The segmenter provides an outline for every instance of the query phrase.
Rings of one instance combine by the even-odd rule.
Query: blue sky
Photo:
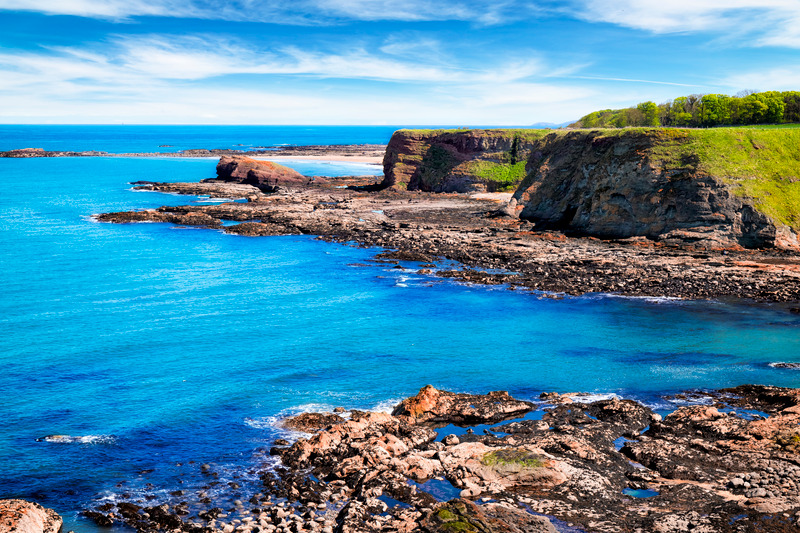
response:
[[[0,0],[0,123],[281,124],[346,124],[517,125],[574,120],[595,109],[626,107],[647,100],[661,102],[685,94],[714,92],[734,94],[741,90],[800,90],[800,0],[450,0],[294,0]]]

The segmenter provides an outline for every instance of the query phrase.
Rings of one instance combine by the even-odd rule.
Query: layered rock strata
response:
[[[527,163],[527,176],[514,195],[520,217],[533,221],[541,228],[552,228],[605,238],[624,238],[640,236],[655,240],[687,243],[700,241],[712,246],[772,247],[800,249],[796,232],[760,211],[755,199],[736,194],[736,185],[724,176],[711,175],[701,169],[702,157],[697,154],[684,156],[680,163],[666,165],[658,151],[662,146],[680,144],[680,136],[660,130],[633,131],[622,134],[608,135],[600,130],[549,134],[538,142]]]
[[[440,192],[463,192],[508,190],[517,186],[524,175],[524,165],[538,137],[544,135],[545,130],[461,130],[443,131],[398,130],[392,137],[387,147],[384,158],[384,176],[383,186],[401,190],[418,190]]]

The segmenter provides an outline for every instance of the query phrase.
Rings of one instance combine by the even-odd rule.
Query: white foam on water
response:
[[[391,413],[395,406],[397,406],[405,397],[399,397],[397,398],[389,399],[380,402],[370,409],[370,411],[376,412]]]
[[[37,441],[61,444],[108,444],[116,441],[116,437],[112,435],[87,435],[83,436],[63,435],[50,435],[37,439]]]
[[[587,404],[599,401],[616,399],[620,399],[621,397],[614,393],[582,393],[578,394],[568,394],[567,396],[577,403]]]

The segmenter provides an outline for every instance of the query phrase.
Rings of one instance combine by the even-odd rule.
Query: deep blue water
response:
[[[113,153],[175,152],[190,149],[239,149],[270,148],[283,145],[353,144],[387,144],[392,132],[403,126],[171,126],[113,125],[0,125],[0,151],[22,148],[42,148],[46,150],[81,151],[101,151]]]
[[[336,407],[386,408],[428,383],[451,390],[478,392],[503,389],[521,398],[535,398],[541,391],[580,391],[631,396],[665,407],[661,394],[750,383],[800,386],[800,371],[768,367],[770,361],[800,362],[800,319],[781,306],[637,299],[598,296],[558,299],[504,289],[462,285],[416,274],[380,265],[363,267],[377,250],[330,244],[307,237],[250,238],[162,224],[111,225],[91,221],[92,213],[192,202],[195,198],[129,190],[134,180],[193,181],[214,175],[215,160],[173,159],[66,158],[62,159],[0,159],[0,270],[3,282],[0,297],[0,497],[32,498],[65,514],[68,530],[93,531],[93,525],[74,517],[78,509],[100,499],[150,491],[166,498],[166,491],[202,485],[197,465],[212,462],[225,478],[241,475],[266,460],[261,454],[281,432],[273,426],[276,417],[304,410]],[[302,173],[350,173],[346,167],[319,165]],[[83,438],[69,442],[39,442],[35,439],[55,433]]]

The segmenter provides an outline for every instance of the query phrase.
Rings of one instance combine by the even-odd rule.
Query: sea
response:
[[[311,236],[249,237],[159,223],[118,225],[95,222],[96,213],[214,201],[208,198],[133,191],[131,181],[198,181],[215,175],[216,159],[85,157],[81,158],[0,159],[0,280],[0,498],[25,498],[55,509],[65,518],[65,531],[100,532],[79,510],[119,500],[170,503],[201,491],[221,493],[233,481],[244,492],[258,490],[258,472],[276,465],[268,450],[276,438],[298,439],[278,424],[287,415],[338,407],[387,411],[425,385],[473,394],[505,389],[518,398],[536,400],[543,391],[582,392],[589,399],[617,395],[637,399],[664,413],[681,405],[671,394],[751,383],[799,387],[800,370],[770,366],[778,362],[800,362],[800,317],[782,304],[623,297],[607,293],[576,297],[466,284],[419,273],[419,263],[403,262],[401,268],[370,261],[381,249],[328,243]],[[386,143],[396,127],[0,126],[0,151],[22,147],[118,153],[233,147],[274,147],[287,144]],[[293,161],[287,163],[306,175],[380,175],[378,165]],[[210,465],[217,483],[210,484],[200,465]]]

